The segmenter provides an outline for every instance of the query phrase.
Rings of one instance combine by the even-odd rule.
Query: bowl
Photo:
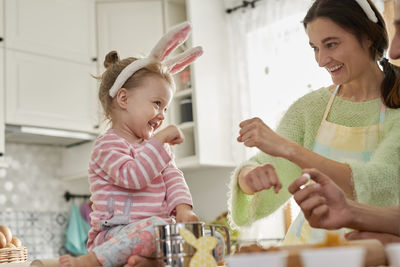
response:
[[[388,244],[385,249],[389,262],[392,267],[400,267],[400,243],[391,243],[393,244]]]
[[[365,258],[365,248],[361,247],[343,246],[345,247],[335,247],[327,248],[309,249],[303,250],[300,254],[304,267],[339,267],[363,267]]]
[[[277,267],[286,267],[287,253],[282,251],[276,252],[269,252],[251,253],[235,254],[227,257],[226,262],[228,267],[241,267],[245,266],[258,267],[272,266]]]

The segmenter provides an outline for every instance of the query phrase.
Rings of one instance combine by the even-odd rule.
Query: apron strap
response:
[[[379,123],[382,124],[383,124],[385,117],[386,110],[386,106],[383,100],[382,101],[381,105],[380,114]]]
[[[329,112],[335,97],[337,93],[339,88],[340,88],[340,85],[338,85],[335,89],[327,105],[322,121],[325,121]]]

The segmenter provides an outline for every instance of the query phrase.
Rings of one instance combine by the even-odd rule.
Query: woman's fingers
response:
[[[313,196],[313,197],[305,199],[304,201],[299,204],[306,218],[310,218],[313,212],[313,210],[320,206],[325,204],[326,202],[326,201],[323,197],[316,195]]]
[[[297,191],[294,195],[294,198],[296,202],[299,205],[307,199],[319,194],[318,193],[321,187],[319,184],[311,184],[301,190]]]
[[[289,185],[288,190],[291,194],[294,194],[302,188],[300,187],[308,183],[308,178],[304,176],[301,176],[296,179]]]
[[[268,178],[269,186],[273,186],[274,188],[275,193],[278,193],[282,187],[282,185],[279,179],[275,169],[272,165],[268,164],[267,164],[263,166],[266,171],[266,174]]]
[[[278,177],[275,170],[273,166],[269,164],[264,165],[256,167],[248,173],[247,173],[246,177],[247,185],[253,193],[259,192],[260,191],[269,189],[272,187],[274,187],[275,192],[279,192],[279,191],[282,187],[282,185],[278,178]]]

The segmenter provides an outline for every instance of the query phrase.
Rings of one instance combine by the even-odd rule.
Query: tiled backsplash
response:
[[[14,235],[20,238],[24,246],[28,248],[28,259],[33,260],[37,258],[54,258],[64,253],[65,232],[68,222],[71,203],[66,202],[63,196],[68,186],[59,178],[59,173],[62,157],[62,147],[55,146],[35,145],[10,143],[6,143],[6,155],[5,159],[9,166],[7,169],[0,169],[0,224],[6,225],[10,227]]]
[[[61,147],[53,146],[18,144],[12,144],[6,143],[6,154],[5,159],[9,166],[7,169],[0,169],[0,211],[67,211],[68,207],[62,196],[65,192],[65,186],[59,177],[59,171],[61,163]]]
[[[10,212],[0,212],[0,224],[9,226],[14,236],[18,237],[22,242],[23,246],[27,247],[28,251],[28,261],[40,258],[55,258],[65,253],[65,249],[63,248],[65,241],[65,232],[68,222],[68,212],[48,212],[12,211]]]

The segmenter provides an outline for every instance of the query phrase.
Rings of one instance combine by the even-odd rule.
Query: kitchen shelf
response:
[[[188,122],[186,122],[179,124],[178,128],[179,126],[179,130],[180,129],[183,131],[194,128],[194,122],[192,121]]]
[[[192,88],[188,88],[186,89],[180,90],[175,93],[174,97],[175,99],[187,97],[191,96],[193,91]]]

